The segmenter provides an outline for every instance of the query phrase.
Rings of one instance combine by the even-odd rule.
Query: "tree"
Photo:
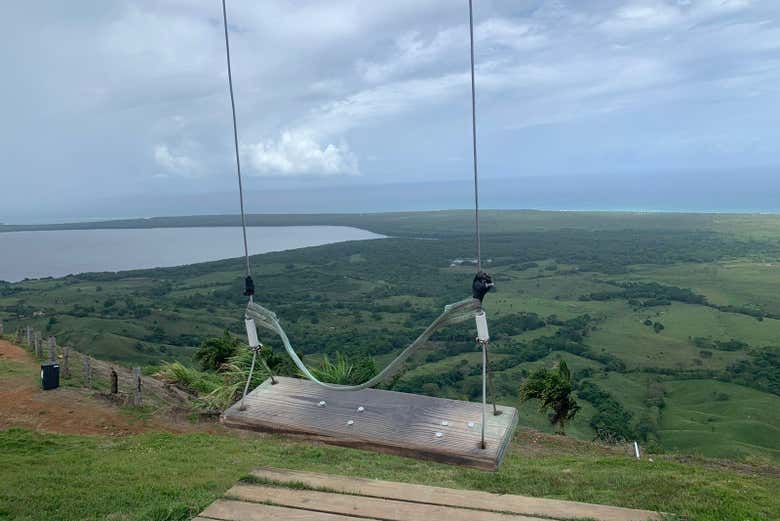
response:
[[[558,425],[557,433],[564,435],[566,422],[573,419],[580,408],[573,396],[573,388],[570,371],[564,361],[560,361],[556,369],[551,370],[541,368],[531,374],[521,386],[520,391],[521,403],[531,399],[539,400],[539,412],[544,413],[550,410],[549,419],[552,425]]]
[[[226,330],[221,338],[211,338],[204,341],[198,348],[195,354],[195,359],[199,361],[203,370],[217,370],[230,358],[234,356],[238,350],[240,342],[237,338],[232,337]]]

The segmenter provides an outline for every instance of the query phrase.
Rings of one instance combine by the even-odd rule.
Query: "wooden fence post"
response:
[[[32,349],[33,345],[31,328],[30,326],[26,326],[26,344],[28,348]]]
[[[114,395],[118,393],[118,376],[114,368],[111,368],[110,378],[111,382],[111,394],[115,394]]]
[[[140,367],[134,367],[133,370],[134,394],[133,402],[135,406],[142,406],[141,378],[141,371]]]
[[[40,332],[36,331],[34,333],[34,348],[35,356],[39,358],[43,357],[42,340]]]
[[[90,356],[84,355],[83,359],[84,369],[84,383],[87,388],[92,389],[92,372],[91,361]]]
[[[0,320],[0,336],[3,336],[4,334],[4,324],[2,320]]]
[[[18,345],[22,345],[23,336],[22,329],[20,328],[18,328],[16,334],[15,344]]]
[[[63,378],[70,378],[69,365],[69,354],[70,348],[67,346],[63,346],[63,363],[62,370]]]
[[[56,350],[57,352],[56,345],[56,340],[54,336],[50,336],[48,339],[49,361],[54,362],[55,362],[57,357]]]

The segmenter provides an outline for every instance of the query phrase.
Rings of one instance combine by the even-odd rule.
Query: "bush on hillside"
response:
[[[724,378],[733,382],[772,393],[780,397],[780,347],[765,347],[767,348],[751,350],[749,359],[737,361],[726,369]]]
[[[585,381],[580,384],[577,393],[579,397],[591,403],[596,409],[596,413],[591,417],[590,424],[596,433],[596,437],[602,441],[611,442],[625,441],[636,438],[636,434],[631,424],[632,414],[628,411],[606,391],[591,381]],[[654,429],[643,426],[643,430],[648,433]],[[659,397],[655,396],[656,402]],[[660,407],[659,403],[654,405]]]
[[[210,338],[204,341],[198,348],[195,354],[195,359],[199,362],[202,369],[207,370],[216,371],[233,356],[235,356],[241,343],[238,339],[230,335],[226,330],[221,338]]]

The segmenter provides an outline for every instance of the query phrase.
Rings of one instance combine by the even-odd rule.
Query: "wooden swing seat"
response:
[[[270,378],[246,396],[246,410],[241,410],[239,401],[223,413],[221,420],[226,426],[259,431],[282,433],[338,445],[490,470],[498,469],[517,423],[517,410],[511,407],[498,406],[499,415],[493,415],[491,407],[487,415],[486,434],[486,448],[481,448],[480,440],[482,404],[384,390],[370,389],[346,392],[326,389],[308,380],[277,376],[277,384],[273,385]]]

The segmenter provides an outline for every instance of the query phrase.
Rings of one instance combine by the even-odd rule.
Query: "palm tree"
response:
[[[558,434],[565,435],[565,423],[574,418],[580,408],[573,396],[573,386],[571,380],[571,374],[565,361],[561,360],[556,369],[550,370],[541,368],[529,376],[521,386],[520,391],[521,403],[531,399],[539,399],[539,412],[545,413],[549,410],[553,411],[548,416],[551,424],[559,426],[556,431]]]

